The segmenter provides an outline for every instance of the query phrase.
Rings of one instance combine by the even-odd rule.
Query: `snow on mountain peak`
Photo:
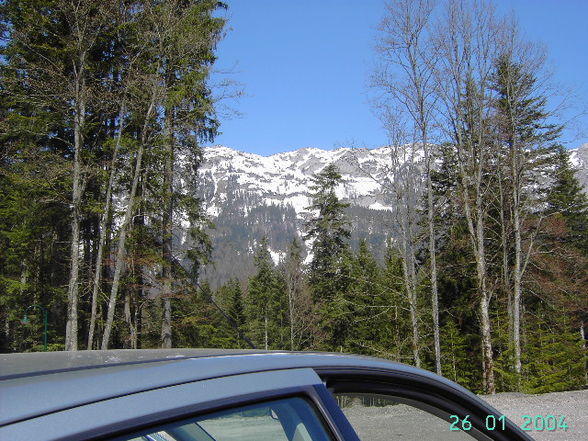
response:
[[[214,189],[212,199],[207,200],[207,212],[214,216],[219,214],[221,199],[220,193],[232,181],[238,185],[240,191],[257,195],[267,202],[284,206],[291,205],[299,218],[310,203],[309,193],[312,177],[330,163],[334,163],[339,169],[343,177],[343,184],[337,190],[338,197],[345,200],[354,200],[358,205],[378,209],[389,209],[373,197],[379,186],[376,180],[383,169],[383,162],[387,158],[386,147],[372,150],[343,147],[335,150],[326,150],[310,147],[265,156],[237,151],[225,146],[204,147],[204,161],[201,168],[201,174],[206,184],[212,185]],[[365,174],[360,169],[366,169]]]
[[[204,276],[215,288],[233,277],[242,278],[255,273],[255,264],[252,256],[257,250],[262,238],[266,238],[272,260],[276,264],[285,258],[292,240],[296,238],[300,241],[304,234],[309,211],[312,177],[330,163],[338,167],[343,179],[336,191],[341,200],[351,203],[348,212],[352,226],[351,246],[358,244],[360,239],[367,237],[376,255],[383,259],[384,245],[393,235],[390,228],[394,203],[384,189],[383,183],[392,179],[391,169],[412,173],[416,170],[401,168],[407,165],[401,158],[393,168],[391,150],[397,149],[407,160],[412,158],[418,168],[424,155],[422,149],[407,146],[383,147],[369,150],[344,147],[334,150],[323,150],[311,147],[264,156],[240,151],[224,146],[204,147],[204,160],[200,168],[198,191],[205,208],[216,227],[209,232],[214,243],[213,260],[216,265],[205,268]],[[571,160],[579,169],[578,177],[587,188],[588,144],[571,152]],[[305,245],[305,263],[311,258],[312,241],[303,241]]]

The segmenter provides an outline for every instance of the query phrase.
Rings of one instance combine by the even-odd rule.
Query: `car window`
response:
[[[240,407],[204,415],[146,430],[115,439],[118,441],[267,441],[332,441],[330,437],[322,424],[318,415],[310,403],[300,397],[294,397],[274,401]]]
[[[448,441],[473,440],[472,436],[467,432],[451,426],[451,423],[439,417],[412,405],[406,404],[406,400],[402,400],[391,396],[375,394],[336,394],[336,399],[343,412],[355,430],[361,441],[388,441],[392,439],[400,439],[404,441],[422,441],[429,440]]]

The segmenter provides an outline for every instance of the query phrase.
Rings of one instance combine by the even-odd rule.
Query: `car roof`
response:
[[[444,383],[453,389],[459,389],[461,393],[472,394],[449,381],[432,373],[413,367],[376,358],[335,353],[322,353],[246,350],[172,349],[168,350],[122,350],[44,353],[5,354],[0,357],[1,374],[0,381],[0,426],[46,414],[95,402],[191,382],[251,373],[289,369],[312,368],[316,370],[357,368],[383,372],[392,371],[409,376],[427,377],[431,380]]]
[[[105,367],[124,364],[168,361],[175,359],[255,353],[271,352],[249,349],[205,349],[180,348],[176,349],[137,349],[94,350],[76,351],[41,352],[22,353],[0,354],[0,380],[8,378],[46,374],[52,372],[81,369]]]

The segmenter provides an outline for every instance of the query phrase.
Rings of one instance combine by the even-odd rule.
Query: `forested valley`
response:
[[[203,266],[211,263],[213,244],[208,233],[216,227],[197,196],[204,143],[212,142],[219,131],[218,101],[210,81],[216,47],[228,24],[219,12],[228,6],[214,0],[143,0],[137,1],[7,0],[0,3],[2,39],[0,69],[0,352],[191,347],[350,352],[386,358],[437,372],[476,392],[521,391],[535,393],[582,388],[587,383],[588,261],[588,198],[577,178],[567,150],[558,140],[563,124],[551,107],[542,51],[522,38],[514,20],[498,15],[490,2],[392,0],[379,29],[378,54],[381,63],[370,80],[379,97],[374,107],[389,135],[387,177],[376,182],[395,208],[383,254],[364,241],[352,249],[348,204],[336,197],[342,174],[333,164],[314,175],[307,222],[278,265],[272,258],[267,239],[256,245],[254,276],[212,288],[201,276]],[[189,248],[175,248],[173,234],[181,229],[189,239]]]

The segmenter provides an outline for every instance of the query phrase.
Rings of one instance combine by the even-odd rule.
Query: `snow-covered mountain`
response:
[[[223,146],[204,148],[204,162],[201,168],[201,177],[207,187],[212,186],[211,198],[206,200],[206,208],[209,215],[217,216],[226,202],[227,195],[224,190],[232,179],[239,187],[240,191],[259,195],[267,205],[292,206],[299,218],[310,203],[309,195],[312,176],[329,164],[334,163],[343,175],[344,183],[338,190],[338,197],[361,206],[376,209],[385,209],[377,193],[379,186],[375,180],[382,178],[389,156],[386,148],[372,150],[343,148],[330,151],[313,148],[305,148],[294,151],[265,156],[242,152]]]
[[[352,224],[352,246],[365,237],[370,242],[376,255],[383,253],[385,241],[389,235],[390,205],[377,182],[384,178],[389,157],[388,149],[383,148],[371,150],[343,148],[329,151],[313,148],[305,148],[294,151],[265,156],[242,152],[222,146],[204,148],[204,161],[200,169],[199,180],[200,196],[207,212],[216,226],[210,233],[215,249],[213,258],[216,266],[206,268],[205,275],[214,287],[232,277],[241,278],[254,272],[253,253],[262,238],[268,238],[271,253],[276,263],[285,255],[292,240],[303,235],[305,222],[310,214],[306,209],[310,204],[311,177],[332,162],[338,167],[343,177],[343,183],[338,190],[338,196],[350,205],[348,211]]]
[[[570,151],[570,159],[572,163],[577,170],[576,176],[582,185],[586,193],[588,194],[588,142],[578,148]]]
[[[215,287],[233,277],[242,278],[254,272],[253,254],[262,237],[268,238],[272,255],[276,263],[284,256],[292,239],[302,237],[305,221],[310,214],[306,209],[310,204],[311,177],[332,162],[337,166],[343,176],[343,183],[338,190],[338,197],[351,205],[348,210],[352,225],[352,245],[356,245],[360,239],[367,239],[377,257],[384,252],[384,245],[390,233],[392,203],[381,190],[381,183],[389,176],[390,158],[389,148],[369,149],[342,148],[328,151],[315,148],[307,148],[266,156],[242,152],[223,146],[204,148],[204,159],[199,176],[200,196],[207,212],[217,227],[210,232],[215,248],[213,259],[215,266],[206,268],[205,276]],[[588,143],[571,152],[572,163],[580,170],[578,176],[583,184],[588,189]]]

